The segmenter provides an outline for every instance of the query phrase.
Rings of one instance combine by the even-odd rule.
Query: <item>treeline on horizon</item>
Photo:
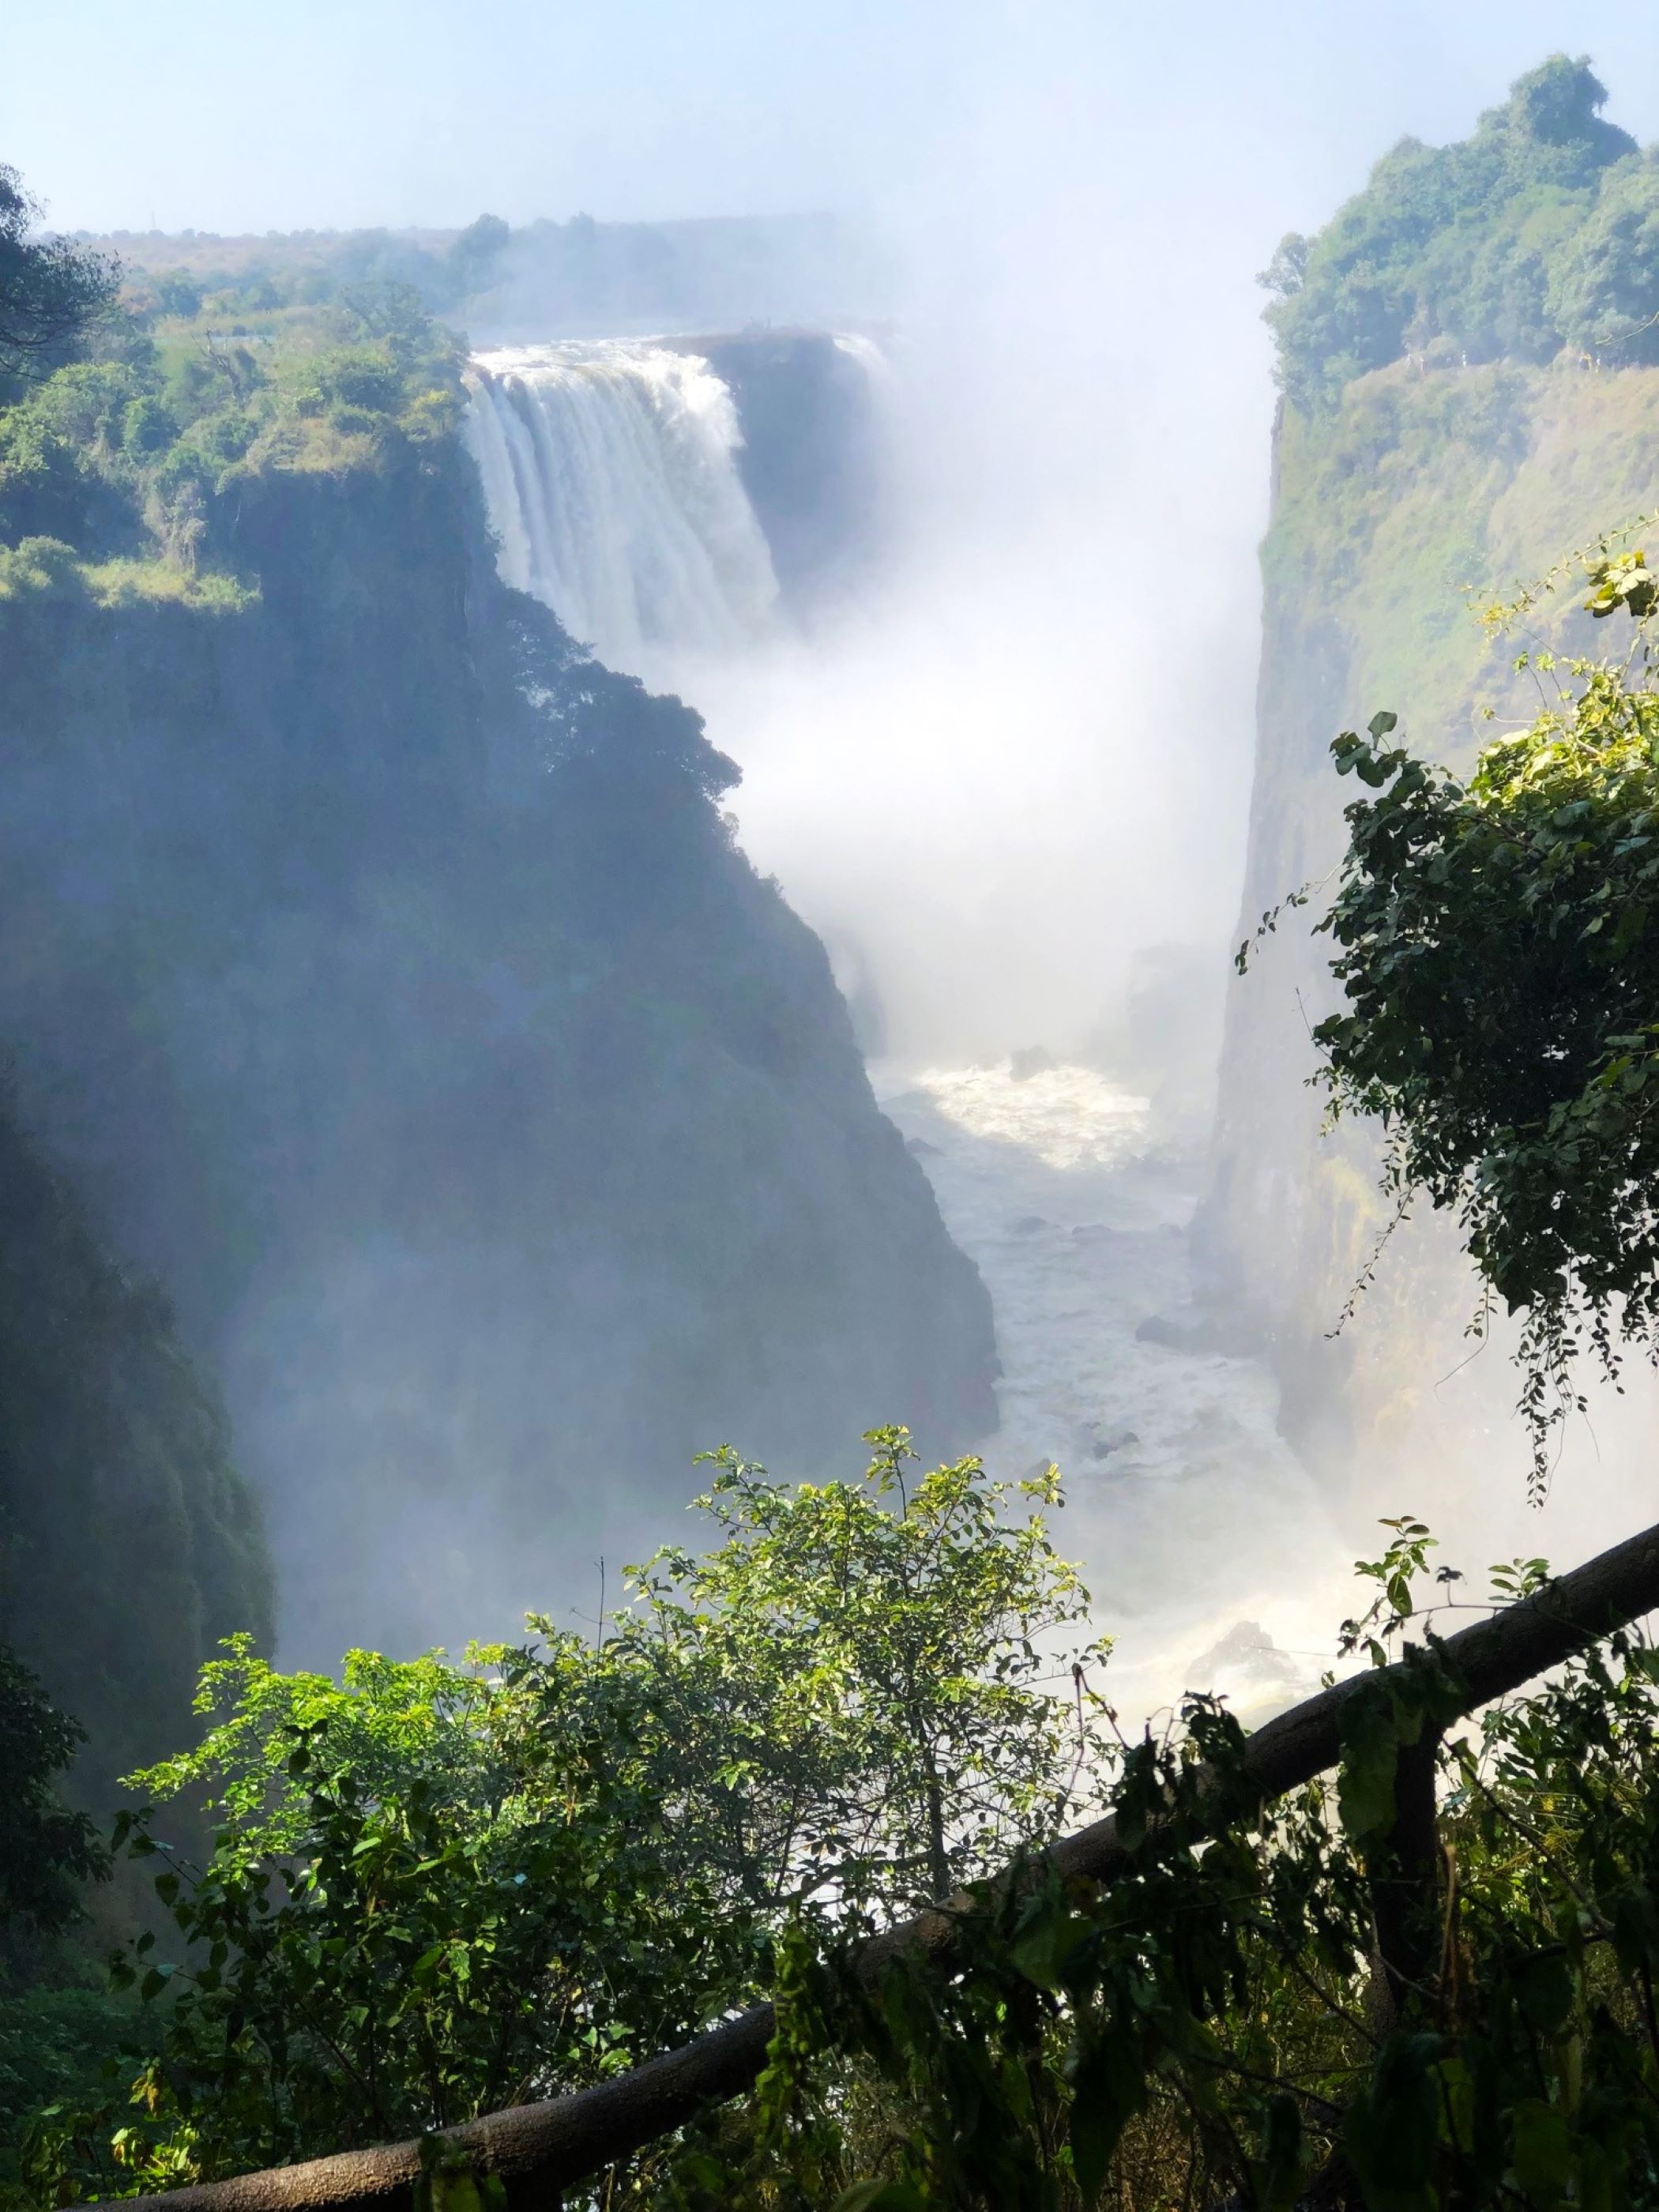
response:
[[[519,327],[537,337],[617,333],[641,327],[736,327],[836,313],[857,319],[886,312],[888,279],[879,255],[859,226],[830,214],[611,222],[581,212],[562,221],[540,217],[516,226],[487,212],[459,231],[376,228],[222,236],[197,231],[75,234],[82,248],[114,257],[126,272],[128,304],[139,313],[207,315],[234,333],[237,322],[274,311],[345,303],[365,288],[406,287],[432,315],[485,331]]]
[[[1659,148],[1646,149],[1601,114],[1607,94],[1585,58],[1556,54],[1519,80],[1467,139],[1437,147],[1405,137],[1376,164],[1365,186],[1313,235],[1287,234],[1262,274],[1284,391],[1304,410],[1328,404],[1353,378],[1410,356],[1431,368],[1503,360],[1543,364],[1569,349],[1610,367],[1659,364]],[[125,264],[129,307],[140,314],[209,318],[230,336],[258,336],[261,319],[282,310],[345,305],[365,288],[407,287],[432,316],[490,326],[544,317],[547,331],[672,323],[699,316],[761,320],[799,307],[780,293],[781,271],[802,265],[848,308],[888,311],[887,276],[870,241],[834,216],[609,223],[584,214],[513,227],[488,212],[459,231],[372,229],[223,237],[192,232],[77,235]]]

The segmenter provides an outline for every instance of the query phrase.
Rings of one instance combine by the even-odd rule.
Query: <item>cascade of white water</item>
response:
[[[504,580],[550,605],[567,629],[610,665],[661,680],[684,658],[730,653],[763,636],[774,618],[778,591],[767,544],[737,469],[741,434],[731,392],[704,359],[647,341],[567,342],[480,354],[470,368],[469,437],[483,483]]]

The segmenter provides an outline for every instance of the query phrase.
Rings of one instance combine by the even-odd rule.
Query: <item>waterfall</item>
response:
[[[649,341],[570,341],[483,353],[470,368],[468,437],[483,479],[503,580],[550,605],[565,628],[611,666],[662,680],[684,658],[734,651],[765,635],[773,620],[779,591],[768,547],[736,465],[742,439],[732,393],[703,358]]]

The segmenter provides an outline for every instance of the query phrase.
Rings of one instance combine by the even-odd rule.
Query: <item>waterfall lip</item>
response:
[[[664,333],[636,337],[567,338],[508,343],[477,348],[470,355],[467,373],[495,378],[549,368],[622,366],[645,362],[658,353],[710,366],[704,348],[716,342],[709,337],[693,340]]]

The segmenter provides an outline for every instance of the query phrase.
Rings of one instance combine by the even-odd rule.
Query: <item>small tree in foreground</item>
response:
[[[845,1822],[832,1800],[786,1792],[800,1747],[744,1782],[755,1659],[738,1663],[716,1604],[692,1607],[672,1555],[665,1607],[640,1606],[652,1663],[581,1644],[491,1658],[490,1671],[358,1659],[345,1684],[276,1674],[239,1651],[210,1680],[220,1724],[167,1782],[209,1781],[225,1822],[209,1867],[160,1876],[192,1947],[177,1971],[146,1966],[150,2057],[125,2105],[43,2114],[33,2136],[31,2204],[128,2194],[434,2127],[478,2108],[602,2079],[768,1991],[778,2029],[756,2092],[566,2191],[573,2212],[1287,2212],[1304,2201],[1332,2212],[1650,2212],[1659,2205],[1659,1657],[1631,1631],[1448,1734],[1469,1698],[1416,1604],[1423,1582],[1453,1603],[1425,1524],[1407,1515],[1364,1572],[1375,1600],[1344,1635],[1377,1664],[1341,1705],[1339,1773],[1264,1806],[1243,1765],[1244,1733],[1223,1705],[1201,1698],[1127,1749],[1114,1795],[1124,1864],[1103,1889],[1017,1849],[1009,1874],[955,1895],[949,1960],[900,1951],[873,1978],[859,1969],[857,1938],[902,1897],[902,1862],[928,1857],[928,1823],[896,1854],[880,1843],[861,1888],[822,1881],[809,1839]],[[823,1522],[826,1611],[860,1581],[867,1547],[846,1534],[850,1485]],[[502,2186],[434,2142],[431,2207],[500,2205]],[[659,1662],[699,1667],[681,1625],[711,1623],[710,1705],[659,1702]],[[708,1838],[744,1832],[709,1785],[753,1795],[753,1858],[708,1857]],[[1494,1569],[1492,1603],[1548,1597],[1543,1562]],[[797,1672],[793,1606],[767,1594],[776,1559],[744,1590],[784,1626],[778,1662]],[[886,1595],[901,1618],[949,1544],[924,1545]],[[1027,1664],[1018,1638],[992,1646],[982,1674],[1008,1724],[1004,1663]],[[737,1549],[769,1556],[777,1529],[734,1502]],[[763,1490],[806,1540],[823,1492],[781,1495]],[[1028,1784],[1018,1764],[1007,1792],[1012,1842]],[[979,1860],[972,1826],[952,1841],[970,1873]],[[1413,1618],[1424,1644],[1386,1669]],[[987,1532],[1018,1555],[1029,1528]]]
[[[538,1620],[532,1644],[474,1649],[466,1665],[350,1654],[342,1679],[277,1673],[240,1641],[205,1670],[198,1706],[210,1724],[199,1747],[133,1779],[155,1800],[203,1799],[219,1827],[206,1865],[179,1863],[143,1814],[121,1824],[128,1850],[161,1863],[156,1887],[184,1941],[173,1960],[147,1935],[117,1960],[117,1978],[149,2003],[149,2063],[98,2110],[50,2112],[37,2128],[33,2172],[43,2196],[131,2193],[445,2127],[480,2112],[604,2080],[680,2041],[769,1990],[785,1929],[876,1928],[1056,1832],[1097,1784],[1106,1755],[1088,1673],[1105,1647],[1068,1644],[1087,1596],[1052,1547],[1044,1513],[1060,1501],[1054,1471],[1024,1486],[992,1482],[975,1459],[913,1475],[904,1431],[884,1430],[862,1481],[787,1487],[727,1450],[700,1510],[707,1549],[671,1548],[632,1574],[631,1596],[592,1642]]]
[[[1128,1748],[1115,1796],[1124,1864],[1104,1889],[1030,1858],[953,1899],[950,1959],[900,1952],[873,1978],[858,1971],[855,1915],[791,1913],[757,1958],[777,2002],[778,2032],[755,2094],[565,2192],[566,2204],[616,2212],[1289,2212],[1298,2203],[1373,2212],[1647,2212],[1659,2203],[1659,1658],[1632,1631],[1447,1736],[1468,1696],[1432,1634],[1405,1663],[1368,1673],[1343,1704],[1339,1774],[1264,1806],[1248,1779],[1240,1726],[1215,1700],[1187,1699],[1177,1720]],[[410,2110],[432,2110],[428,2063],[453,2047],[483,2057],[483,1999],[508,1913],[538,1921],[545,1973],[584,2008],[577,2062],[553,2072],[559,2013],[541,2014],[522,2092],[625,2063],[605,2031],[644,2018],[641,1976],[694,1965],[712,1897],[676,1882],[649,1910],[606,1890],[604,1856],[533,1869],[561,1886],[515,1908],[488,1851],[456,1863],[438,1833],[414,1838],[404,1860],[359,1816],[340,1831],[279,1779],[314,1856],[275,1856],[290,1894],[264,1915],[286,1958],[198,1955],[159,2031],[127,2130],[105,2112],[99,2142],[42,2132],[37,2202],[79,2190],[119,2195],[268,2157],[275,2110],[295,2118],[323,2069],[352,2071],[331,2118],[368,2134],[360,2100],[400,2081]],[[1376,1601],[1349,1633],[1387,1662],[1413,1614],[1434,1544],[1421,1522],[1401,1516],[1382,1557],[1364,1566]],[[427,1696],[356,1707],[363,1771],[380,1773],[411,1730],[441,1798],[458,1781]],[[500,2203],[501,2185],[433,2144],[431,2205]],[[1547,1570],[1530,1560],[1493,1570],[1493,1603],[1543,1595]],[[510,1936],[511,1979],[533,2006],[543,1984]],[[262,1692],[233,1764],[251,1778]],[[715,2017],[744,1995],[742,1969],[721,1994],[703,1984]],[[508,1799],[486,1785],[479,1802],[502,1814]]]

